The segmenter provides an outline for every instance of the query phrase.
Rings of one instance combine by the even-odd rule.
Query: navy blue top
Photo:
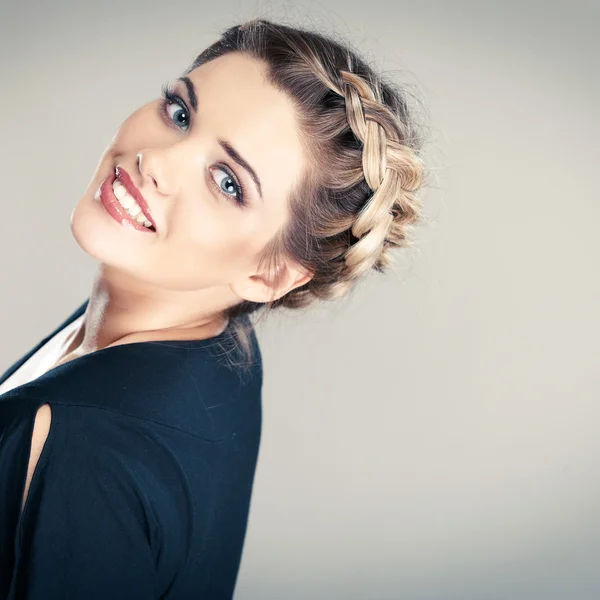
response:
[[[103,348],[55,367],[40,377],[0,395],[0,600],[151,600],[229,599],[233,596],[246,529],[261,432],[262,361],[254,330],[251,334],[255,362],[246,373],[226,363],[222,344],[231,333],[229,325],[222,334],[207,340],[145,341]],[[24,511],[20,514],[36,410],[43,404],[51,405],[51,427],[30,485]],[[59,331],[85,312],[89,298],[63,323],[2,375],[0,384]]]

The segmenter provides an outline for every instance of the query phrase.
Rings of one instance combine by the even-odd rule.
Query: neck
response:
[[[81,326],[73,334],[64,356],[72,354],[80,355],[114,345],[136,341],[155,340],[204,339],[218,335],[228,325],[223,313],[225,308],[236,302],[228,285],[190,291],[166,290],[132,278],[127,274],[101,263],[94,280],[89,302]]]

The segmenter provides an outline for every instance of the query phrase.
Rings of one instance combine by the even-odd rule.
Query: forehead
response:
[[[234,52],[217,58],[191,71],[188,76],[194,84],[198,99],[198,111],[192,127],[196,134],[211,139],[223,138],[232,144],[254,169],[261,181],[265,203],[268,199],[284,196],[299,178],[304,166],[304,155],[294,105],[290,98],[266,80],[266,66],[263,62],[238,52]]]

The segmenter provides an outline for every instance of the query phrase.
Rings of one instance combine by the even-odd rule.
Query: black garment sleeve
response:
[[[33,476],[17,533],[15,564],[9,600],[55,600],[67,598],[71,600],[150,600],[157,597],[155,563],[151,541],[156,532],[156,522],[136,473],[138,461],[113,442],[95,438],[92,430],[69,420],[66,412],[71,408],[55,404],[52,408],[52,424]]]

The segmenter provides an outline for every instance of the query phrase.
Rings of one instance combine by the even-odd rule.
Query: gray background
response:
[[[265,366],[263,437],[245,548],[236,591],[236,599],[351,599],[472,600],[598,599],[600,593],[600,451],[598,275],[600,204],[597,186],[599,125],[598,2],[427,2],[323,0],[317,3],[196,2],[2,2],[0,10],[0,173],[2,181],[0,259],[3,290],[0,299],[0,366],[5,368],[64,320],[89,294],[96,263],[78,247],[69,232],[69,213],[85,189],[101,153],[122,119],[159,93],[161,83],[175,76],[228,25],[257,16],[308,24],[343,34],[380,67],[394,74],[425,102],[421,112],[430,127],[429,158],[436,180],[424,196],[431,224],[417,233],[417,251],[398,255],[398,268],[384,277],[373,273],[349,300],[297,313],[274,315],[259,329]]]

